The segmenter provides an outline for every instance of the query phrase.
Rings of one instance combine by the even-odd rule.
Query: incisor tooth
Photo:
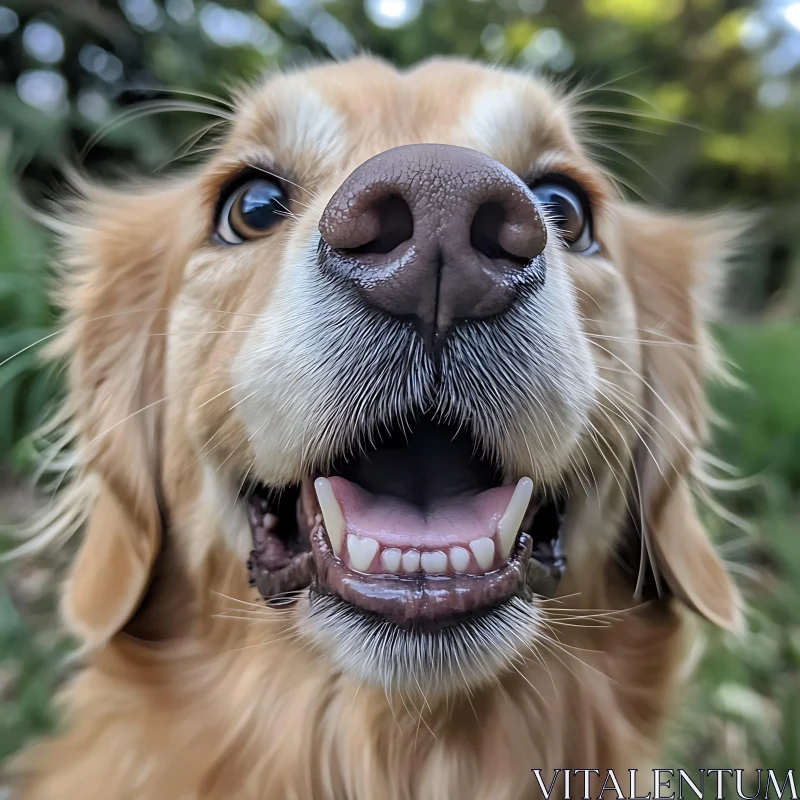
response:
[[[378,550],[379,546],[377,541],[369,537],[359,537],[353,534],[348,534],[347,539],[347,546],[349,557],[349,566],[353,569],[364,572],[368,570]]]
[[[467,571],[469,565],[470,559],[469,551],[464,548],[459,546],[456,546],[450,549],[450,562],[453,568],[456,572],[463,573]]]
[[[341,555],[343,541],[345,530],[345,522],[341,508],[334,494],[330,481],[326,478],[320,477],[314,483],[315,490],[323,517],[326,532],[334,554],[338,556]]]
[[[447,555],[442,551],[432,551],[421,553],[421,564],[423,572],[434,574],[439,574],[447,572]]]
[[[412,573],[418,570],[420,563],[420,552],[412,549],[407,551],[402,554],[402,558],[401,560],[403,571],[407,573]]]
[[[396,548],[388,548],[381,553],[381,560],[382,564],[387,571],[391,573],[397,573],[400,567],[401,557],[401,551]]]
[[[521,525],[531,499],[533,488],[533,481],[525,476],[518,481],[506,510],[497,525],[497,530],[501,555],[506,558],[510,556]]]
[[[473,553],[480,568],[486,571],[493,565],[495,553],[495,545],[493,539],[484,537],[470,542],[469,546]]]

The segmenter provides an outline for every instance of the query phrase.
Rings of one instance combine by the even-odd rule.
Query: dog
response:
[[[81,525],[82,541],[63,588],[62,617],[84,645],[84,665],[62,692],[63,728],[16,759],[16,796],[28,800],[61,798],[434,800],[537,797],[536,768],[547,782],[556,769],[626,770],[654,765],[668,714],[679,697],[696,614],[729,631],[741,626],[741,600],[697,517],[691,485],[708,424],[702,382],[719,368],[706,327],[741,225],[731,214],[681,216],[630,204],[589,154],[578,98],[529,75],[458,60],[435,59],[403,72],[371,57],[271,76],[237,96],[223,140],[204,164],[175,177],[111,187],[81,183],[56,225],[63,244],[60,295],[68,323],[57,349],[69,362],[66,416],[74,432],[77,470],[46,533],[51,541]]]

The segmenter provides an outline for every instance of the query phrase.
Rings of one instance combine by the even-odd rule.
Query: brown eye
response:
[[[217,220],[216,235],[227,244],[239,244],[247,240],[264,236],[288,215],[288,198],[278,182],[261,178],[249,181],[234,188],[224,201]]]
[[[585,253],[594,249],[596,244],[593,238],[591,220],[591,209],[585,194],[576,186],[569,185],[565,179],[549,176],[532,186],[531,190],[547,209],[551,218],[557,224],[563,241],[572,251]]]

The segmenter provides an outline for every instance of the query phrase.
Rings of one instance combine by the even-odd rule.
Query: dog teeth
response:
[[[495,556],[495,544],[493,540],[486,537],[472,541],[469,545],[480,568],[485,571],[489,570],[493,564]]]
[[[467,572],[470,560],[470,552],[463,547],[457,546],[450,549],[450,562],[455,572],[462,573]]]
[[[381,563],[386,570],[391,573],[397,573],[400,567],[401,561],[401,551],[396,548],[388,548],[381,553]]]
[[[501,556],[506,558],[510,556],[533,492],[533,481],[527,477],[523,477],[518,482],[506,510],[497,525],[497,531]]]
[[[344,517],[329,480],[323,477],[319,477],[314,484],[317,497],[323,517],[326,532],[334,554],[340,557],[345,530],[345,524]]]
[[[422,569],[425,573],[440,574],[447,572],[448,562],[447,554],[441,551],[432,551],[421,553],[421,563]]]
[[[416,549],[402,550],[396,547],[382,548],[379,542],[374,539],[349,533],[346,537],[347,563],[351,569],[362,572],[390,574],[423,572],[430,575],[463,574],[482,574],[492,569],[495,565],[496,544],[494,540],[488,537],[482,537],[468,544],[469,549],[458,544],[446,550],[422,551]],[[470,564],[477,564],[477,569],[470,569]]]
[[[313,482],[321,513],[315,518],[323,523],[334,555],[341,558],[346,546],[347,552],[347,564],[354,570],[361,572],[382,571],[388,574],[424,572],[428,574],[439,575],[451,572],[462,574],[473,572],[469,564],[476,563],[478,575],[488,571],[494,567],[497,551],[503,558],[510,555],[533,493],[533,481],[529,478],[523,478],[517,483],[510,501],[497,526],[495,539],[482,537],[472,541],[467,547],[456,545],[446,550],[420,551],[416,549],[402,550],[396,547],[382,548],[376,538],[347,534],[344,514],[328,479],[321,477]],[[373,569],[373,562],[380,567]]]
[[[352,569],[363,572],[367,572],[379,548],[379,544],[376,540],[369,537],[360,537],[350,533],[347,537],[347,546],[349,558],[349,564]]]
[[[418,571],[420,564],[420,553],[416,550],[408,550],[402,554],[401,562],[403,571],[407,573],[412,573]]]

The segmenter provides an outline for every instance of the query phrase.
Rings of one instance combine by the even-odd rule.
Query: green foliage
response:
[[[12,602],[5,585],[0,581],[0,701],[4,710],[0,717],[0,761],[17,750],[22,743],[33,737],[44,735],[52,729],[57,719],[51,702],[52,694],[64,677],[71,645],[64,637],[51,629],[47,631],[41,619],[36,626],[36,636],[30,621],[25,620]]]
[[[741,638],[709,631],[706,653],[686,701],[686,715],[675,735],[674,755],[688,768],[704,763],[732,765],[757,764],[783,770],[800,764],[800,730],[797,713],[800,708],[800,606],[797,587],[800,583],[800,538],[797,534],[800,508],[797,502],[800,472],[800,323],[782,323],[729,326],[717,332],[743,386],[739,389],[716,387],[711,396],[724,423],[716,432],[714,451],[738,467],[740,474],[754,477],[751,487],[731,494],[724,505],[745,517],[755,530],[748,535],[712,516],[708,524],[718,530],[722,550],[747,599],[747,633]]]
[[[20,200],[13,197],[7,174],[0,163],[0,208],[4,209],[0,217],[0,321],[0,439],[0,453],[8,453],[22,432],[29,432],[38,421],[54,390],[52,370],[44,369],[38,343],[53,333],[54,316],[48,300],[45,250],[46,242],[40,230],[15,206]]]
[[[718,449],[722,457],[735,464],[742,473],[755,475],[767,472],[781,482],[780,491],[794,493],[800,490],[800,327],[794,321],[762,326],[747,324],[721,331],[720,340],[733,366],[734,374],[740,377],[744,384],[741,391],[719,390],[713,393],[712,401],[727,424],[720,430],[717,439]]]

